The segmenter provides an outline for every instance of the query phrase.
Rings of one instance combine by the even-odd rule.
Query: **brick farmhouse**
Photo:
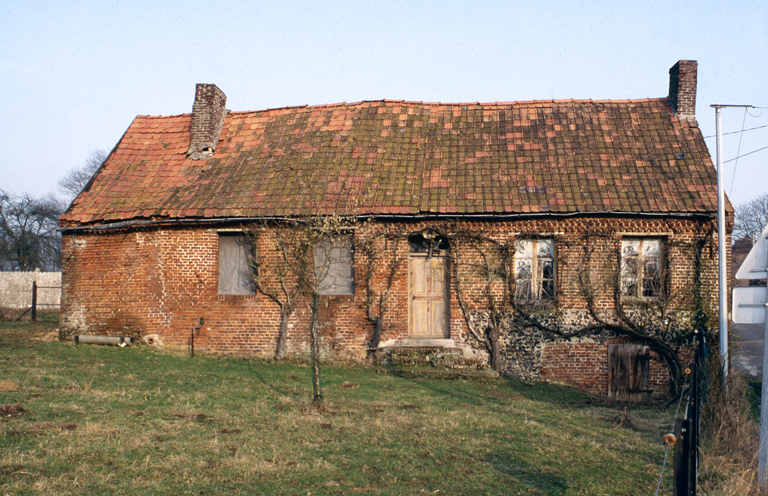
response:
[[[444,350],[521,377],[566,384],[599,394],[625,396],[647,391],[666,392],[690,344],[692,331],[717,316],[716,172],[694,116],[698,63],[682,60],[671,68],[668,97],[617,101],[574,100],[447,104],[384,100],[239,112],[225,110],[226,95],[214,85],[197,85],[192,114],[162,117],[137,116],[88,185],[63,215],[62,326],[67,332],[138,336],[171,348],[195,347],[208,352],[267,357],[306,353],[314,293],[323,353],[355,358],[405,347]]]

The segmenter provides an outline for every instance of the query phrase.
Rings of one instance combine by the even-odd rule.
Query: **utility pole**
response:
[[[722,153],[721,108],[754,108],[750,105],[728,105],[716,104],[710,106],[716,109],[716,137],[718,200],[719,280],[720,297],[719,301],[720,315],[720,338],[721,354],[724,364],[724,379],[727,379],[728,365],[727,307],[725,301],[726,288],[725,269],[725,232],[724,193],[722,183]],[[759,436],[758,459],[758,486],[764,491],[768,485],[768,406],[766,402],[768,398],[768,392],[764,386],[761,401],[761,416]],[[766,243],[764,236],[768,230],[767,226],[757,244],[753,247],[748,256],[751,262],[750,275],[744,275],[748,267],[740,268],[736,275],[737,279],[754,279],[759,277],[767,270],[768,258],[763,254],[758,257],[762,259],[755,265],[760,249],[759,243]],[[764,287],[759,289],[763,289],[764,303],[760,305],[738,303],[734,300],[734,313],[737,305],[744,307],[763,307],[763,320],[765,324],[763,364],[763,385],[767,385],[768,377],[768,296]],[[734,318],[737,323],[743,320]],[[751,323],[761,323],[756,321]]]
[[[727,238],[725,224],[725,199],[723,183],[723,175],[721,115],[721,109],[737,107],[742,108],[752,108],[751,105],[712,104],[711,107],[715,109],[716,121],[716,150],[718,202],[718,275],[719,297],[718,301],[719,309],[719,341],[721,357],[723,364],[723,375],[724,385],[727,384],[729,365],[728,340],[728,319],[727,290],[728,286],[726,260],[727,244]]]

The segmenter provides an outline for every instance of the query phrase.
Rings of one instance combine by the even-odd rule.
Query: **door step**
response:
[[[374,362],[378,372],[415,377],[421,376],[428,377],[454,378],[461,377],[499,377],[498,373],[489,368],[489,366],[479,359],[467,357],[462,349],[454,346],[452,340],[429,340],[450,342],[452,347],[433,346],[427,345],[426,340],[418,340],[418,344],[406,342],[390,347],[380,348],[374,352]]]

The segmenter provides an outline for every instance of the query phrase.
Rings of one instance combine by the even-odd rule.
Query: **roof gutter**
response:
[[[352,216],[358,219],[417,221],[440,219],[504,220],[523,220],[539,218],[553,218],[600,217],[604,216],[615,217],[660,218],[664,217],[685,218],[716,218],[717,212],[703,213],[661,213],[631,212],[557,213],[548,212],[544,213],[508,214],[489,215],[485,214],[437,214],[415,215],[377,215],[371,214]],[[104,224],[70,227],[59,228],[63,235],[87,232],[106,232],[140,228],[216,225],[247,224],[269,221],[292,222],[302,223],[307,222],[307,218],[291,217],[224,217],[226,218],[157,220],[141,221],[136,220]]]

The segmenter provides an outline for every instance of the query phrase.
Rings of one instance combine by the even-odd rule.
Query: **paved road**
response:
[[[732,367],[741,371],[749,377],[762,378],[762,364],[765,328],[764,324],[732,324],[732,331],[731,335],[732,343],[729,343],[731,349]]]

